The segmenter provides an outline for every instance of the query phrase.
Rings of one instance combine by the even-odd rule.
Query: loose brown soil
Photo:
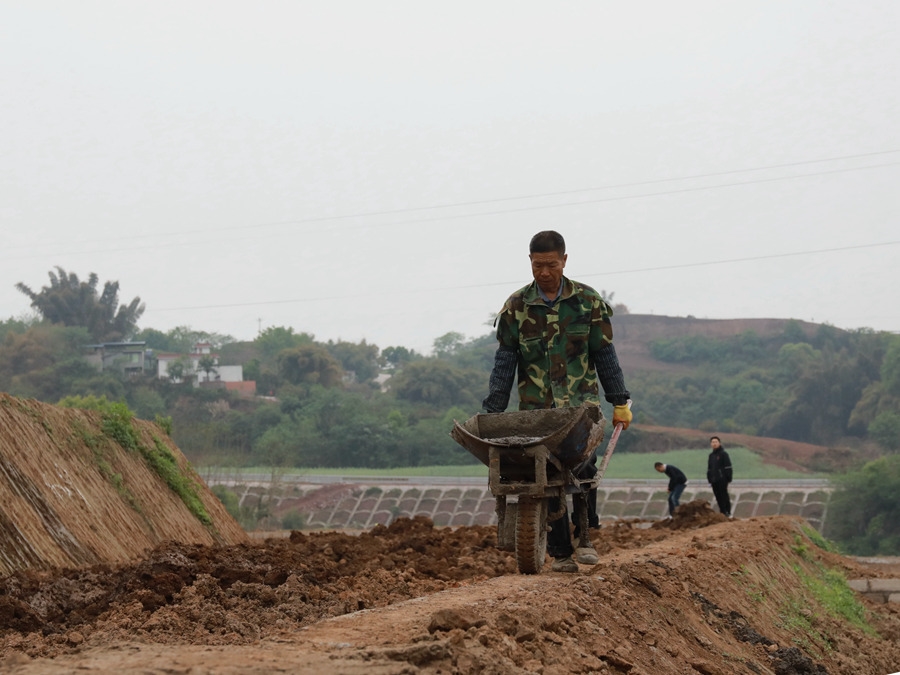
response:
[[[288,537],[228,546],[164,544],[134,563],[42,572],[21,571],[0,580],[0,671],[22,675],[89,671],[93,673],[481,673],[734,674],[886,674],[900,670],[900,612],[894,604],[872,604],[861,598],[857,626],[816,598],[813,587],[842,588],[829,576],[838,573],[848,578],[879,575],[878,568],[817,548],[802,520],[780,517],[729,521],[700,501],[683,505],[673,521],[619,524],[591,532],[601,562],[572,574],[551,573],[548,564],[540,575],[518,575],[512,554],[497,549],[494,527],[435,528],[427,518],[403,519],[356,535],[338,532],[294,532]]]

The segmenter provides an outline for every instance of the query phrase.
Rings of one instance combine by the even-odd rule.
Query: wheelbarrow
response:
[[[545,563],[548,522],[565,516],[566,495],[571,494],[580,537],[579,547],[589,547],[587,504],[587,493],[600,483],[622,426],[617,424],[599,467],[593,472],[594,452],[604,437],[604,418],[598,405],[584,404],[578,407],[545,409],[498,413],[476,414],[461,424],[455,421],[450,436],[489,468],[489,487],[495,499],[498,522],[498,545],[501,549],[514,550],[518,569],[523,574],[539,573]],[[559,498],[560,510],[549,514],[549,499]],[[509,495],[516,497],[517,502],[508,502]]]

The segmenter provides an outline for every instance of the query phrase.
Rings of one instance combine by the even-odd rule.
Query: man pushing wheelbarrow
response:
[[[496,320],[498,347],[483,408],[489,413],[503,413],[508,405],[513,382],[518,379],[519,411],[530,411],[584,407],[587,418],[600,427],[599,438],[591,428],[585,445],[575,448],[575,453],[586,452],[585,459],[561,460],[548,444],[539,442],[540,434],[523,439],[501,440],[494,448],[507,448],[496,455],[509,456],[511,447],[534,455],[536,470],[540,474],[540,462],[544,456],[544,467],[563,484],[560,489],[544,491],[550,497],[541,500],[547,511],[550,528],[545,548],[553,559],[552,570],[562,572],[578,572],[578,564],[596,564],[598,557],[587,535],[586,527],[599,525],[596,512],[596,445],[602,438],[602,416],[599,409],[599,386],[603,388],[606,400],[613,405],[614,440],[631,423],[630,398],[612,341],[611,307],[593,288],[565,277],[563,273],[567,259],[564,238],[556,231],[541,231],[530,240],[529,255],[534,281],[509,296]],[[573,547],[565,496],[567,492],[572,492],[578,548]],[[526,498],[526,511],[538,509]],[[498,480],[512,480],[502,474]]]

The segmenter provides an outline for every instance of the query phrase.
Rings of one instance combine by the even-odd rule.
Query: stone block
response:
[[[440,527],[446,526],[450,524],[452,516],[449,512],[444,511],[435,514],[432,518],[434,525]]]
[[[496,503],[492,498],[490,501],[486,500],[481,502],[476,509],[479,514],[494,514],[496,507]]]
[[[400,510],[404,515],[408,515],[412,514],[419,500],[417,499],[404,498],[398,505]]]
[[[456,512],[450,520],[450,526],[467,526],[471,525],[473,520],[471,512]]]
[[[869,579],[869,591],[872,592],[895,593],[900,593],[900,578],[890,578],[886,579]]]
[[[329,527],[331,524],[331,510],[319,510],[311,513],[307,519],[307,525],[310,527]]]
[[[357,507],[357,510],[362,511],[371,512],[376,506],[378,502],[378,498],[372,497],[366,497],[360,501]]]
[[[628,518],[638,518],[643,516],[644,509],[646,505],[644,501],[633,501],[626,504],[622,516]]]
[[[434,511],[437,505],[437,500],[429,498],[424,498],[419,502],[419,506],[417,512],[418,514],[431,515]]]
[[[808,503],[801,508],[801,515],[808,520],[821,522],[824,515],[825,505],[818,503]]]
[[[332,527],[340,527],[349,526],[351,516],[351,512],[347,510],[337,510],[331,518],[330,522],[328,525]]]
[[[735,517],[743,519],[753,517],[756,505],[756,501],[748,501],[740,501],[732,505],[732,512]]]
[[[757,516],[771,516],[778,515],[780,504],[769,501],[765,501],[757,505],[754,515]]]
[[[489,513],[479,512],[474,516],[473,525],[482,525],[484,526],[496,524],[496,517],[493,512]]]
[[[369,526],[373,526],[377,524],[385,525],[386,526],[393,521],[393,516],[391,512],[387,511],[380,511],[373,514],[369,520],[368,523]]]
[[[854,579],[847,581],[848,586],[853,590],[857,592],[864,593],[869,590],[869,579]]]
[[[449,499],[445,497],[438,504],[436,508],[439,511],[446,511],[452,514],[452,513],[456,511],[458,507],[458,500],[453,499]]]
[[[820,503],[827,504],[830,498],[830,492],[822,490],[817,490],[819,491],[814,491],[808,494],[807,499],[807,503]]]

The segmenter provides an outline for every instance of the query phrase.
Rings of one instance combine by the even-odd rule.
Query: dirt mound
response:
[[[672,519],[659,521],[653,526],[668,527],[672,529],[692,529],[729,521],[727,516],[712,510],[710,503],[706,500],[698,499],[679,505],[675,510]]]
[[[63,408],[0,393],[0,575],[20,570],[119,562],[140,557],[156,545],[170,540],[201,544],[234,543],[247,540],[247,535],[203,483],[165,432],[153,423],[113,416],[103,417],[100,412]]]
[[[232,546],[195,546],[165,544],[137,563],[37,573],[22,571],[0,580],[0,669],[17,674],[62,673],[86,668],[96,673],[155,672],[164,663],[168,672],[263,673],[277,671],[311,673],[596,673],[640,675],[762,673],[781,675],[891,673],[900,666],[900,614],[893,604],[876,605],[857,599],[841,580],[865,575],[857,562],[817,548],[802,520],[780,517],[730,521],[692,502],[684,505],[669,523],[625,522],[591,532],[601,563],[567,574],[518,575],[512,555],[497,548],[494,527],[437,528],[426,518],[405,519],[358,534],[293,532],[290,537]]]

